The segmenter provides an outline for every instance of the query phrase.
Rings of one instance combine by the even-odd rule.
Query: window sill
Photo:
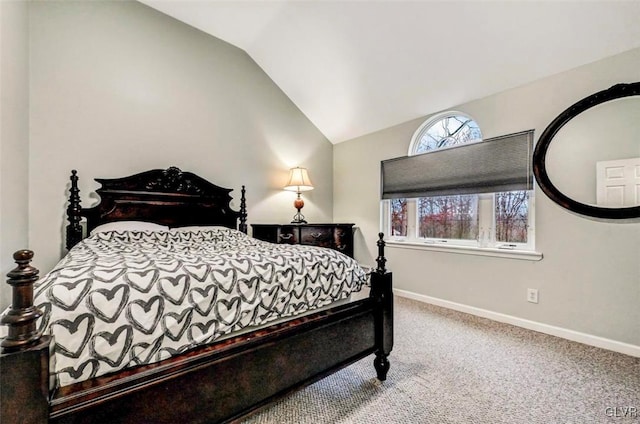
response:
[[[524,250],[491,248],[483,248],[471,246],[453,246],[449,245],[445,246],[416,242],[393,240],[386,240],[386,246],[394,248],[401,248],[430,251],[482,256],[496,257],[532,261],[540,261],[544,255],[540,252]]]

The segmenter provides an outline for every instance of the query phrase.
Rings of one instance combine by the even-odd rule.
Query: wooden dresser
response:
[[[252,224],[252,234],[254,238],[274,243],[295,244],[309,245],[332,248],[341,252],[351,257],[354,255],[353,248],[353,230],[354,224],[348,223],[331,223],[329,224]]]

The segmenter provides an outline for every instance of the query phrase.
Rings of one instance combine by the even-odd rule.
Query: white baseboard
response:
[[[636,357],[640,357],[640,346],[634,345],[579,332],[534,321],[462,304],[398,289],[394,289],[394,294],[403,297],[438,306],[509,324],[535,331],[559,337],[588,345],[613,351]]]

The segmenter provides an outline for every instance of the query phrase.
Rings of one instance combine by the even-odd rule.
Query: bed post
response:
[[[66,228],[66,247],[68,251],[70,249],[83,239],[83,231],[80,222],[82,217],[81,212],[80,199],[78,185],[78,178],[76,170],[72,170],[70,180],[71,180],[71,184],[69,200],[69,205],[67,209],[67,219],[69,223]]]
[[[238,229],[242,232],[246,234],[247,234],[247,218],[246,201],[245,194],[246,192],[245,187],[243,184],[241,191],[240,215],[240,223]]]
[[[378,304],[375,323],[376,357],[374,360],[374,366],[376,370],[378,379],[382,381],[386,380],[386,376],[390,366],[388,358],[393,346],[393,302],[392,279],[392,273],[387,271],[385,267],[386,261],[384,252],[385,242],[383,233],[378,233],[379,239],[377,243],[378,248],[377,267],[371,276],[371,296],[375,298]]]
[[[48,420],[49,366],[49,352],[51,337],[43,335],[36,327],[36,320],[43,314],[33,303],[33,285],[38,278],[38,270],[30,265],[34,252],[27,250],[16,251],[13,256],[18,266],[7,274],[8,278],[7,283],[12,286],[12,306],[2,317],[0,323],[8,326],[8,335],[0,344],[0,416],[5,423],[45,424]]]

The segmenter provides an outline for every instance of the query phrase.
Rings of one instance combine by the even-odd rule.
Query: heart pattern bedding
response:
[[[54,369],[59,385],[63,386],[132,366],[157,362],[232,332],[316,309],[347,297],[366,283],[366,273],[354,260],[334,250],[303,245],[278,245],[256,240],[236,230],[217,228],[203,231],[159,232],[110,231],[92,235],[75,246],[50,273],[35,284],[35,303],[44,313],[40,323],[42,329],[55,337]]]

